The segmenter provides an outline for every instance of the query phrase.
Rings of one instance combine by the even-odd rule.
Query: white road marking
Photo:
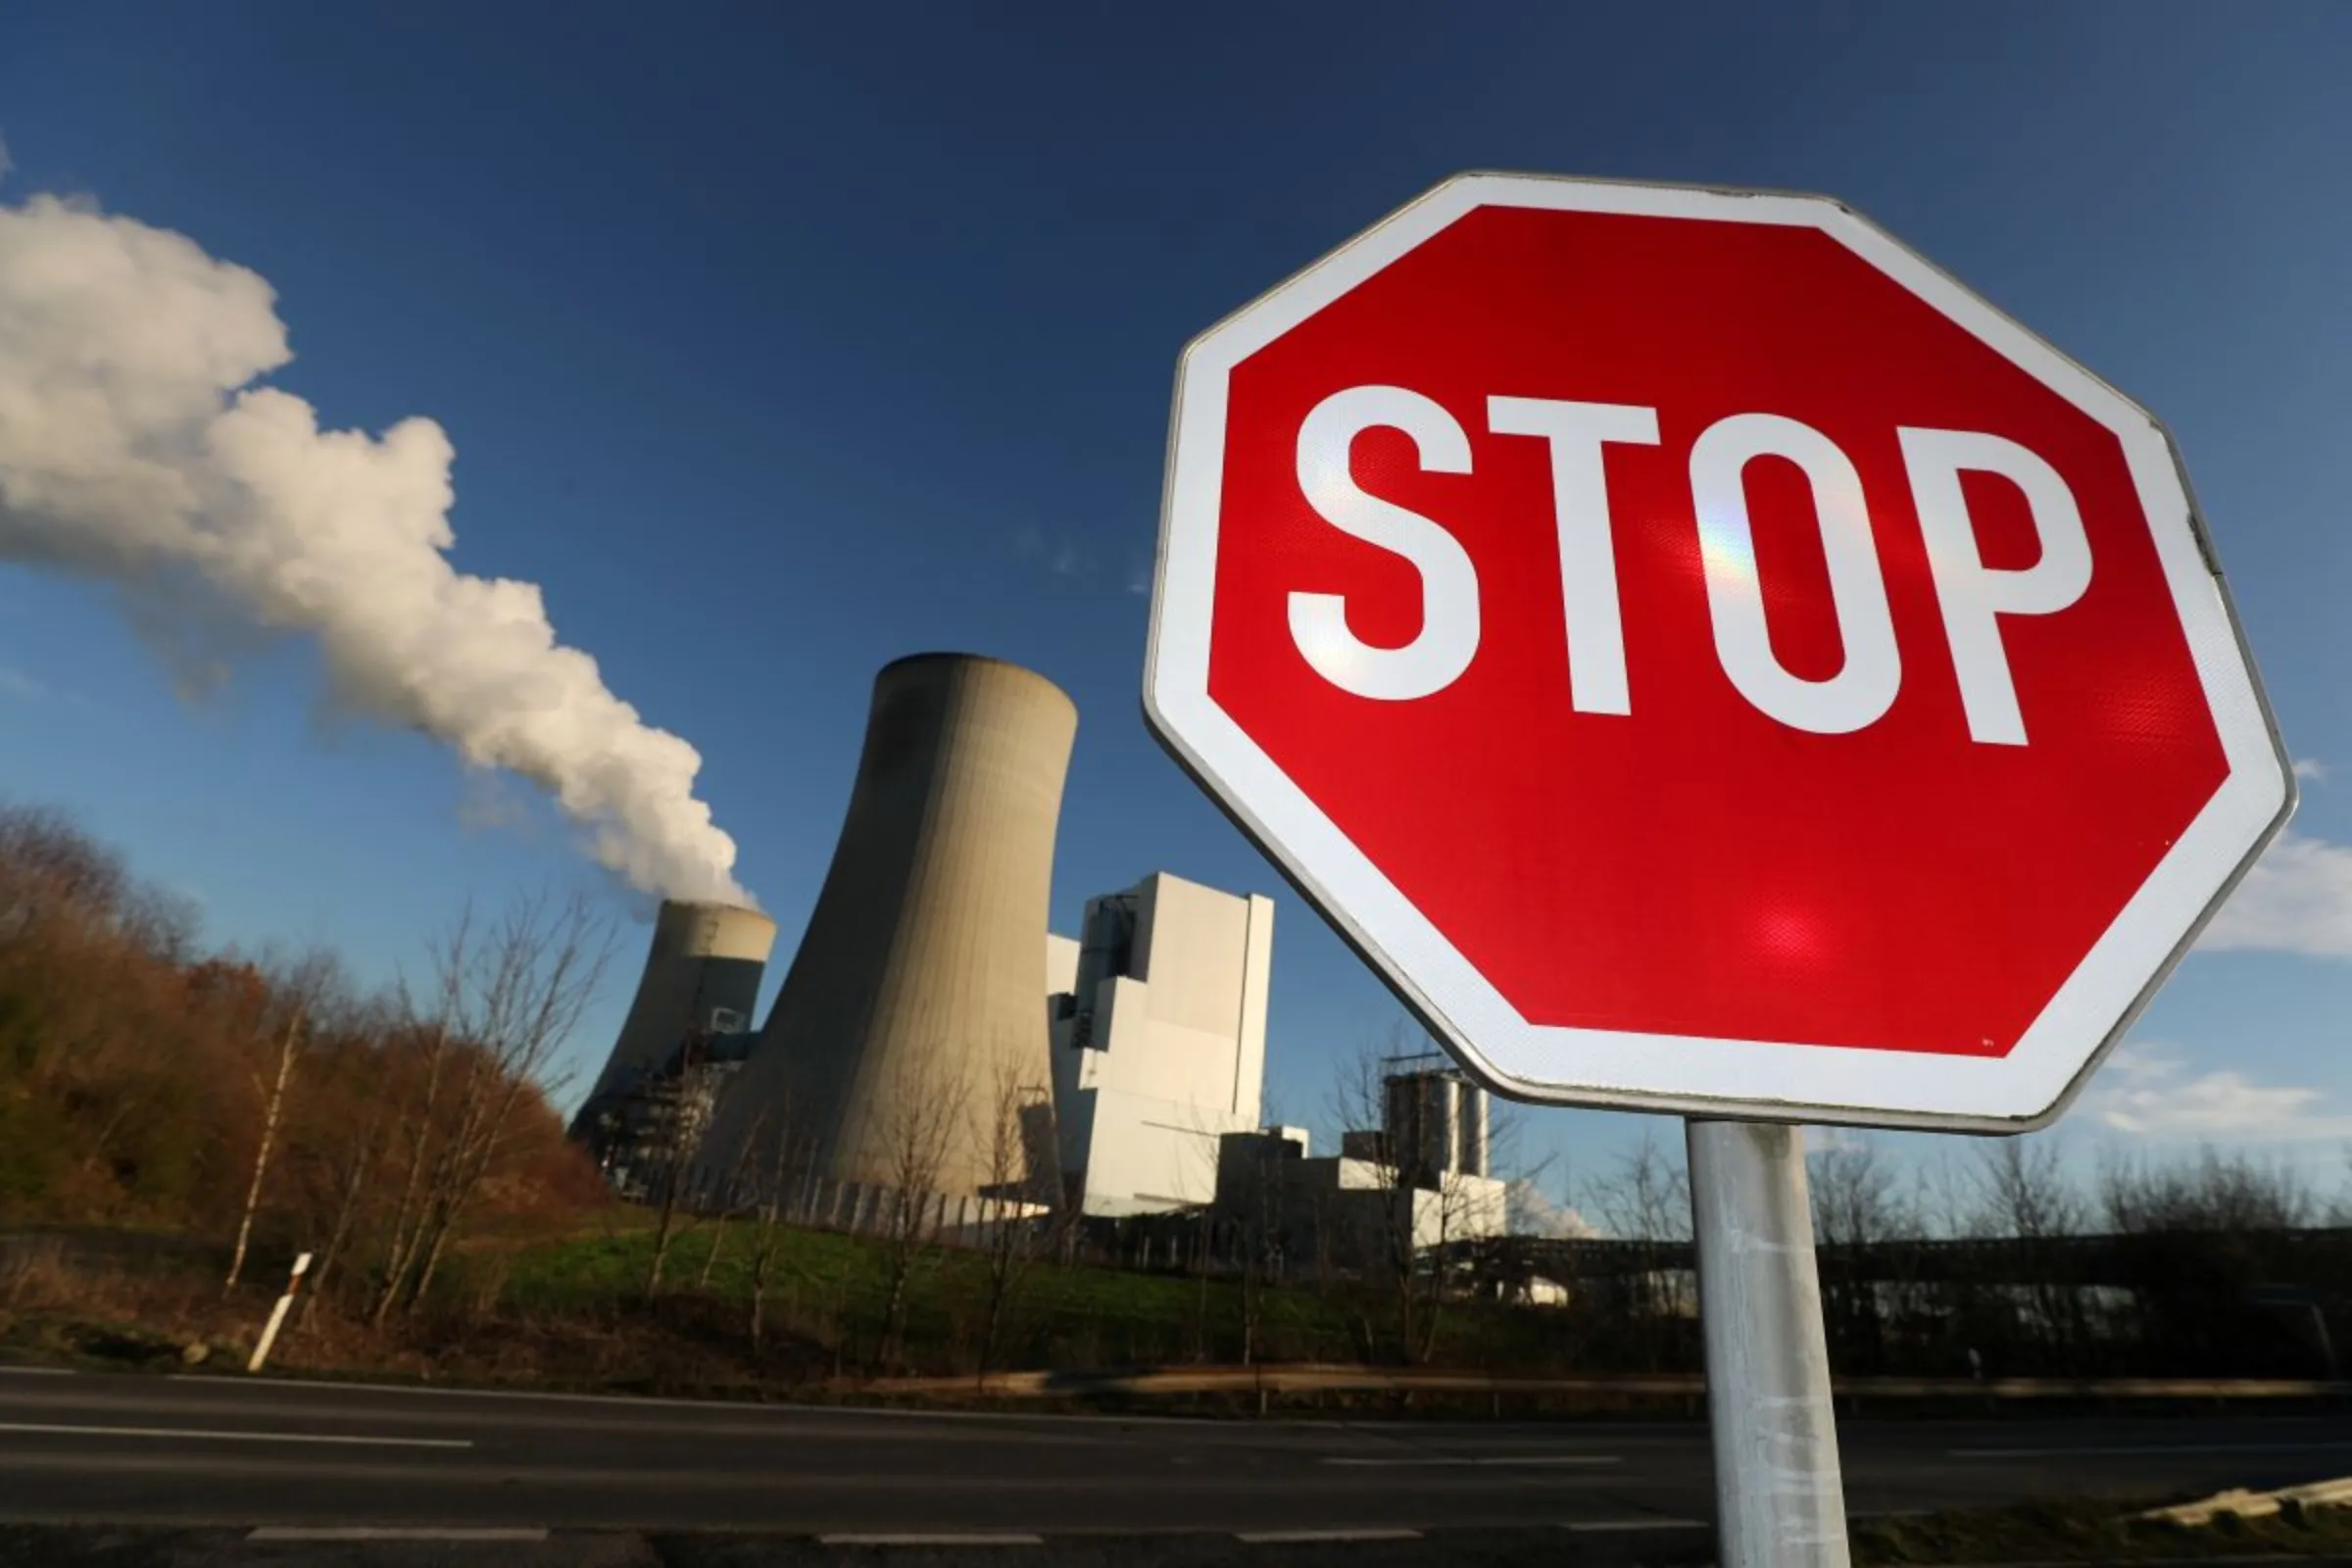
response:
[[[1267,1544],[1421,1540],[1422,1532],[1409,1529],[1336,1529],[1332,1530],[1300,1530],[1237,1533],[1236,1539],[1246,1544]]]
[[[819,1544],[837,1546],[944,1546],[1043,1545],[1043,1538],[1037,1535],[1012,1533],[930,1534],[827,1534],[817,1538]]]
[[[471,1440],[141,1427],[0,1422],[0,1434],[10,1433],[177,1440],[224,1441],[465,1449],[474,1446]]]
[[[1985,1448],[1951,1448],[1946,1456],[1957,1458],[2024,1458],[2166,1455],[2213,1455],[2236,1453],[2336,1451],[2352,1448],[2352,1439],[2240,1444],[2104,1446]]]
[[[466,1527],[437,1528],[363,1527],[257,1527],[244,1538],[249,1542],[387,1542],[391,1541],[443,1542],[544,1542],[550,1534],[546,1528]]]
[[[1600,1533],[1690,1529],[1704,1528],[1700,1521],[1672,1518],[1641,1518],[1627,1519],[1569,1522],[1562,1527],[1570,1532],[1585,1533]]]
[[[1396,1467],[1549,1467],[1615,1464],[1623,1461],[1619,1455],[1532,1455],[1528,1456],[1429,1456],[1396,1457],[1325,1456],[1319,1462],[1328,1466],[1384,1468]]]
[[[717,1408],[773,1415],[885,1420],[910,1422],[1144,1426],[1177,1426],[1198,1430],[1200,1417],[1136,1414],[1102,1415],[1029,1411],[1012,1408],[989,1411],[781,1402],[770,1404],[726,1399],[601,1395],[438,1385],[386,1384],[353,1381],[195,1373],[166,1373],[162,1382],[225,1387],[275,1387],[322,1393],[348,1392],[524,1402],[598,1404],[631,1408],[663,1407],[707,1411]],[[1280,1420],[1269,1425],[1292,1428],[1328,1429],[1345,1425],[1379,1431],[1383,1423],[1341,1423],[1325,1420]]]
[[[0,1375],[32,1376],[73,1376],[72,1369],[41,1366],[18,1365],[0,1365]]]

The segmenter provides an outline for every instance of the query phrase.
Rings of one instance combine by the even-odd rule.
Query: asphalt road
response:
[[[1271,1534],[1452,1529],[1571,1529],[1589,1537],[1666,1531],[1712,1517],[1706,1430],[1691,1423],[1439,1423],[1244,1421],[925,1414],[370,1388],[210,1377],[47,1374],[0,1368],[0,1518],[310,1528],[350,1526],[649,1531],[728,1528],[824,1536],[930,1534]],[[2141,1495],[2309,1480],[2352,1472],[2352,1416],[2203,1416],[2167,1418],[1851,1422],[1841,1432],[1849,1504],[1856,1514],[2001,1502],[2041,1494]]]

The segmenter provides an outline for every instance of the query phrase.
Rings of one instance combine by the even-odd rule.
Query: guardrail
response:
[[[1188,1367],[1116,1372],[1010,1371],[978,1376],[883,1378],[855,1384],[859,1393],[890,1396],[962,1395],[1011,1398],[1103,1396],[1152,1396],[1320,1393],[1419,1393],[1511,1396],[1696,1397],[1705,1394],[1704,1377],[1690,1374],[1523,1378],[1465,1372],[1333,1365],[1271,1365],[1260,1367]],[[1834,1380],[1838,1397],[1866,1399],[2253,1399],[2352,1397],[2352,1382],[2276,1379],[2034,1378],[1955,1379],[1856,1377]]]

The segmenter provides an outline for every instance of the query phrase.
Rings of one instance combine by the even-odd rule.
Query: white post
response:
[[[1792,1126],[1691,1119],[1687,1127],[1719,1520],[1719,1561],[1723,1568],[1848,1568],[1849,1554],[1801,1130]]]
[[[299,1292],[302,1280],[312,1259],[312,1253],[305,1252],[298,1255],[292,1266],[286,1291],[276,1300],[260,1339],[248,1362],[247,1371],[255,1374],[262,1370],[289,1310]]]

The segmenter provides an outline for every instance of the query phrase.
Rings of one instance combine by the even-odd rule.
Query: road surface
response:
[[[1685,1422],[1437,1423],[1188,1420],[912,1413],[375,1388],[230,1378],[0,1372],[0,1518],[22,1521],[114,1520],[249,1528],[401,1527],[647,1531],[739,1529],[803,1535],[1219,1533],[1227,1537],[1472,1528],[1666,1533],[1712,1517],[1706,1429]],[[1846,1423],[1841,1433],[1849,1504],[1856,1514],[1993,1503],[2061,1493],[2131,1496],[2309,1480],[2352,1472],[2352,1416],[2216,1416]]]

